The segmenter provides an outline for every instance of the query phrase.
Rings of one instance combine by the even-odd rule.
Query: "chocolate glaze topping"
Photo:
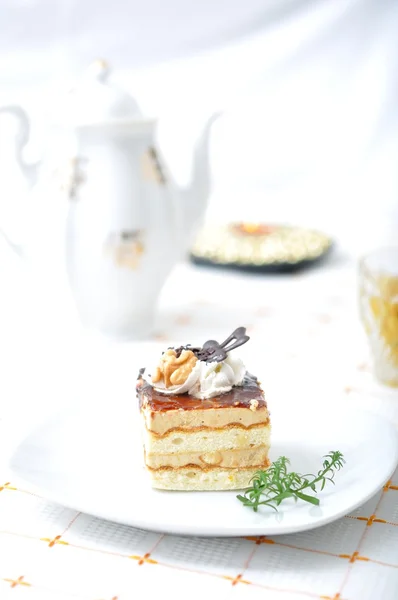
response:
[[[163,412],[171,410],[191,410],[217,408],[228,408],[233,407],[250,408],[250,400],[258,400],[258,408],[266,407],[267,405],[262,391],[256,377],[247,372],[244,380],[241,386],[235,386],[230,391],[215,397],[203,400],[193,397],[188,394],[174,395],[166,395],[157,391],[146,381],[140,377],[137,383],[137,394],[140,406],[147,405],[152,411]]]

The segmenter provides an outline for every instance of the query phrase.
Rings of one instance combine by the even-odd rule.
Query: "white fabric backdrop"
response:
[[[92,0],[0,0],[0,102],[19,101],[31,111],[33,118],[33,141],[30,154],[36,156],[44,145],[43,129],[49,108],[93,58],[103,56],[114,65],[116,79],[133,92],[147,112],[161,116],[160,140],[179,181],[184,182],[189,175],[192,144],[207,113],[222,107],[226,115],[215,125],[211,148],[214,183],[208,218],[226,217],[276,219],[322,227],[337,237],[345,248],[355,252],[398,239],[398,3],[394,0],[200,0],[155,0],[103,3]],[[12,126],[3,118],[0,122],[0,139],[2,218],[10,214],[10,198],[21,192],[9,166]]]

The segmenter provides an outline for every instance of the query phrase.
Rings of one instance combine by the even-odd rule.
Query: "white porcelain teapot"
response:
[[[210,117],[197,144],[194,157],[192,182],[186,190],[178,188],[155,144],[156,121],[143,117],[134,99],[109,83],[109,70],[105,61],[97,61],[83,82],[70,95],[62,122],[63,129],[73,136],[75,151],[69,158],[69,171],[62,198],[57,196],[52,185],[33,185],[48,175],[41,165],[28,165],[23,158],[23,149],[29,139],[29,120],[22,108],[15,106],[0,107],[0,112],[9,111],[20,120],[20,133],[16,140],[16,157],[22,172],[29,183],[35,187],[34,201],[42,208],[40,218],[47,226],[37,237],[52,235],[51,245],[46,238],[38,260],[50,280],[56,272],[64,275],[80,319],[84,325],[114,336],[125,338],[141,338],[150,332],[158,296],[172,267],[187,250],[205,209],[210,190],[208,152],[208,142],[211,125],[217,115]],[[62,172],[64,165],[58,165],[57,171]],[[52,261],[49,270],[46,260]]]

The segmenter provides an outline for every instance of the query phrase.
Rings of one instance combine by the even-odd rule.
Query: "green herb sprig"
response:
[[[285,500],[289,498],[299,499],[317,506],[321,503],[318,497],[305,492],[313,491],[315,494],[324,489],[327,482],[335,483],[334,478],[335,472],[340,470],[345,463],[343,455],[340,451],[330,451],[324,458],[322,467],[316,475],[310,474],[301,474],[294,472],[288,472],[289,459],[284,456],[279,457],[267,470],[260,470],[253,476],[250,487],[243,494],[236,497],[246,506],[251,507],[256,513],[260,505],[268,506],[277,511],[280,504]]]

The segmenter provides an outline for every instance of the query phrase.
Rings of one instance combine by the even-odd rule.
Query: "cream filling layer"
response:
[[[157,435],[163,435],[172,430],[177,428],[190,430],[194,428],[204,427],[213,428],[223,428],[231,424],[238,424],[244,427],[267,423],[269,416],[269,412],[266,406],[259,407],[255,410],[243,407],[208,408],[204,409],[156,411],[152,411],[147,405],[140,410],[147,429]]]
[[[242,468],[254,466],[260,467],[266,462],[269,450],[269,446],[261,445],[262,446],[252,447],[241,449],[231,449],[205,453],[197,452],[193,452],[165,454],[147,453],[145,457],[146,465],[153,469],[166,468],[164,467],[179,468],[189,465],[195,465],[204,468],[214,467],[231,468]]]

